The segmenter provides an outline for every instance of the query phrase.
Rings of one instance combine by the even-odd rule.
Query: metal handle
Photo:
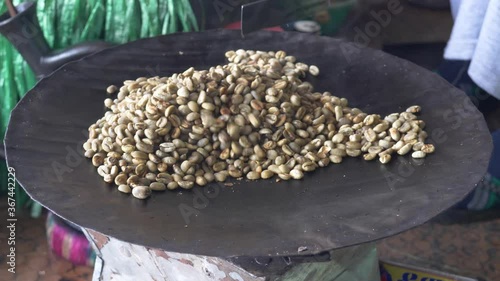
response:
[[[17,10],[13,4],[11,0],[5,0],[10,16],[13,17],[17,15]]]

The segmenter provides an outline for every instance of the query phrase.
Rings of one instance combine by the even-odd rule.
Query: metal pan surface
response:
[[[242,40],[238,31],[210,31],[201,33],[187,33],[151,38],[115,47],[66,65],[37,84],[22,100],[13,111],[5,140],[8,164],[16,170],[17,180],[34,199],[57,214],[83,227],[92,229],[125,241],[176,252],[228,257],[255,256],[308,255],[387,237],[421,224],[453,205],[470,192],[485,173],[492,147],[490,135],[483,118],[464,94],[436,75],[413,64],[379,51],[361,47],[335,39],[296,33],[255,32]],[[328,91],[349,99],[351,105],[370,113],[388,114],[401,111],[410,105],[419,104],[423,109],[421,117],[426,123],[431,142],[436,145],[436,153],[419,162],[407,157],[397,157],[388,165],[349,158],[340,165],[331,165],[309,174],[302,180],[277,183],[273,180],[236,181],[233,186],[212,185],[204,189],[196,188],[192,191],[155,193],[149,200],[141,201],[121,193],[103,182],[88,159],[83,158],[81,146],[88,136],[87,128],[104,114],[105,87],[142,76],[170,75],[193,66],[201,70],[225,62],[224,51],[238,49],[284,50],[306,63],[318,65],[322,74],[310,79],[318,91]],[[307,246],[307,251],[298,253],[297,248]]]

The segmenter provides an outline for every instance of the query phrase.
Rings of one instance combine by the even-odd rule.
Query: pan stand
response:
[[[89,229],[82,228],[97,254],[93,277],[93,281],[109,280],[132,281],[158,281],[162,280],[177,281],[269,281],[273,280],[288,281],[319,281],[323,280],[346,281],[375,281],[380,279],[375,243],[369,243],[345,248],[316,255],[288,257],[245,257],[229,258],[213,257],[171,252],[128,243]]]

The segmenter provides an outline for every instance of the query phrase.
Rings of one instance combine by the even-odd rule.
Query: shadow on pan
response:
[[[6,138],[8,164],[15,168],[17,179],[34,199],[57,214],[83,227],[92,229],[128,242],[177,252],[226,257],[249,256],[279,256],[308,255],[383,238],[422,224],[463,198],[475,185],[485,173],[492,147],[489,133],[482,117],[462,92],[454,88],[438,76],[411,63],[372,49],[361,48],[340,40],[297,33],[256,32],[243,40],[237,31],[211,31],[200,33],[184,33],[141,40],[106,50],[65,66],[40,82],[29,92],[13,111]],[[113,187],[103,182],[89,161],[81,156],[83,143],[88,137],[88,127],[104,114],[105,88],[111,84],[119,85],[124,80],[144,76],[169,75],[194,66],[197,70],[224,63],[224,51],[237,48],[267,50],[282,49],[306,63],[318,65],[322,74],[310,80],[318,91],[330,91],[336,95],[348,98],[351,106],[360,108],[366,112],[384,114],[400,111],[416,103],[422,106],[421,118],[426,122],[430,141],[436,145],[436,153],[419,162],[408,157],[397,157],[388,165],[349,158],[340,165],[331,165],[306,175],[303,180],[277,183],[273,180],[235,181],[233,186],[213,185],[191,191],[156,193],[148,200],[141,201],[120,193]],[[307,247],[307,251],[297,253],[298,247]]]

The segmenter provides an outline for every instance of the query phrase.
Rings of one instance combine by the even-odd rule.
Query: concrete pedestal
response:
[[[347,281],[380,281],[375,243],[370,243],[341,249],[313,256],[299,257],[247,257],[229,258],[213,257],[170,252],[159,249],[155,249],[124,242],[95,231],[84,229],[83,230],[97,253],[97,257],[93,277],[93,281],[117,280],[122,281],[162,281],[266,281],[270,280],[289,281],[320,281],[324,280]]]

